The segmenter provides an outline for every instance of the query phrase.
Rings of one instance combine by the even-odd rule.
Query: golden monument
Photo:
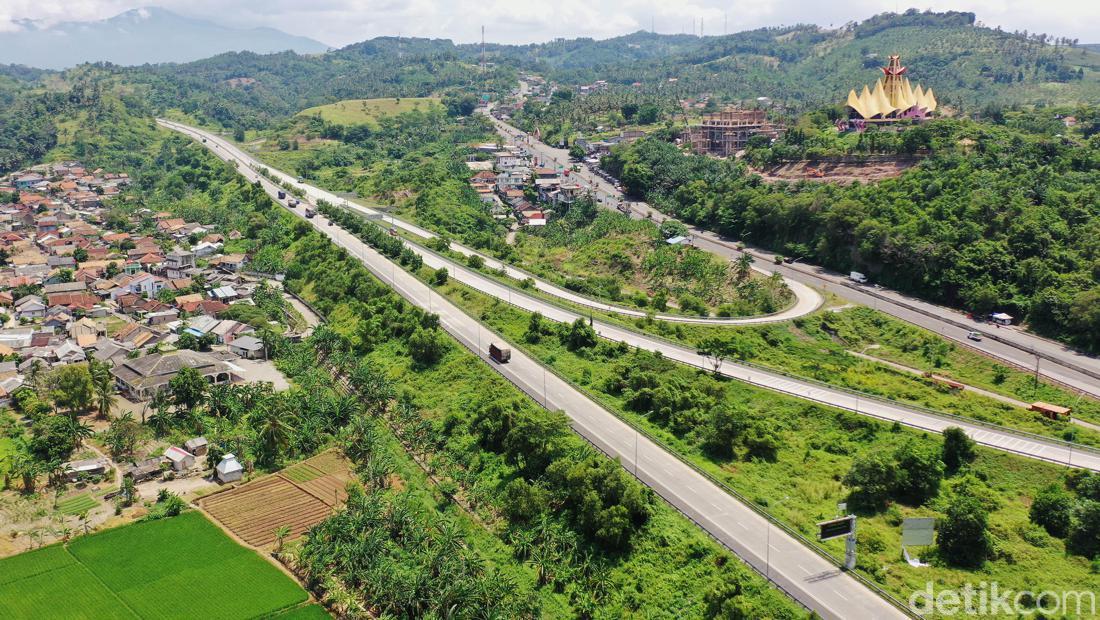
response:
[[[864,85],[862,92],[858,95],[854,89],[850,91],[846,103],[860,119],[872,122],[886,122],[903,119],[924,119],[937,109],[937,102],[931,87],[926,91],[918,84],[914,90],[905,74],[906,67],[900,66],[900,55],[890,55],[888,66],[882,68],[884,76],[877,81],[873,90]]]

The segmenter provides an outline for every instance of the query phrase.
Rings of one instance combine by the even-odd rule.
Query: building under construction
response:
[[[695,153],[726,157],[734,155],[747,146],[749,138],[760,134],[770,139],[777,139],[782,127],[767,120],[764,110],[749,110],[729,108],[721,112],[704,116],[701,125],[689,127],[685,134],[685,138]]]

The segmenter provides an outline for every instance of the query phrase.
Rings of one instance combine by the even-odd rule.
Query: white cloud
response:
[[[833,27],[878,13],[906,8],[906,3],[889,0],[842,0],[824,3],[801,0],[563,0],[548,2],[525,0],[313,0],[307,3],[299,0],[159,0],[159,6],[183,14],[235,26],[269,26],[339,46],[383,35],[449,38],[461,43],[479,41],[481,25],[485,25],[487,41],[511,43],[541,42],[560,37],[586,36],[604,38],[644,29],[667,33],[698,31],[701,22],[704,34],[719,34],[766,26],[812,23]],[[1040,3],[1033,0],[925,0],[920,9],[973,11],[985,25],[1077,38],[1084,42],[1100,42],[1100,3],[1093,0],[1052,0]],[[46,23],[103,19],[150,2],[120,0],[4,0],[0,5],[0,31],[17,29],[16,20],[29,19]]]

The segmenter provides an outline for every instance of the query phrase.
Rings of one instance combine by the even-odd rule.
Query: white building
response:
[[[233,453],[229,453],[218,463],[215,469],[215,475],[218,480],[223,483],[235,482],[241,480],[243,476],[243,467]]]

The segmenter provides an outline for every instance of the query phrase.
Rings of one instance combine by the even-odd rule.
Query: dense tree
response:
[[[184,366],[169,382],[168,387],[172,403],[180,412],[191,412],[194,408],[203,403],[208,385],[207,380],[193,368]]]
[[[1054,484],[1039,491],[1036,495],[1029,510],[1030,521],[1041,526],[1051,535],[1057,537],[1065,537],[1069,532],[1075,503],[1071,494],[1060,484]]]
[[[420,366],[430,366],[436,363],[446,352],[446,344],[438,329],[430,329],[418,328],[408,337],[408,344],[410,356]]]
[[[898,499],[912,505],[920,505],[935,496],[938,492],[944,469],[939,452],[925,443],[911,440],[900,446],[894,456],[897,472],[897,478],[894,493]]]
[[[972,495],[961,495],[952,498],[943,519],[939,522],[936,540],[940,554],[945,560],[954,565],[964,567],[978,567],[991,557],[993,552],[992,538],[988,531],[988,515],[980,500]]]
[[[976,443],[959,427],[949,427],[944,430],[943,435],[942,461],[948,472],[957,472],[963,465],[972,461],[976,456]]]
[[[889,456],[878,453],[872,453],[858,457],[853,463],[851,469],[844,479],[844,484],[851,489],[851,501],[856,509],[877,510],[883,508],[891,497],[897,484],[898,474],[893,461]]]
[[[93,404],[94,390],[92,377],[86,364],[71,364],[62,367],[53,372],[49,379],[51,386],[51,396],[56,406],[74,415],[86,411]]]

